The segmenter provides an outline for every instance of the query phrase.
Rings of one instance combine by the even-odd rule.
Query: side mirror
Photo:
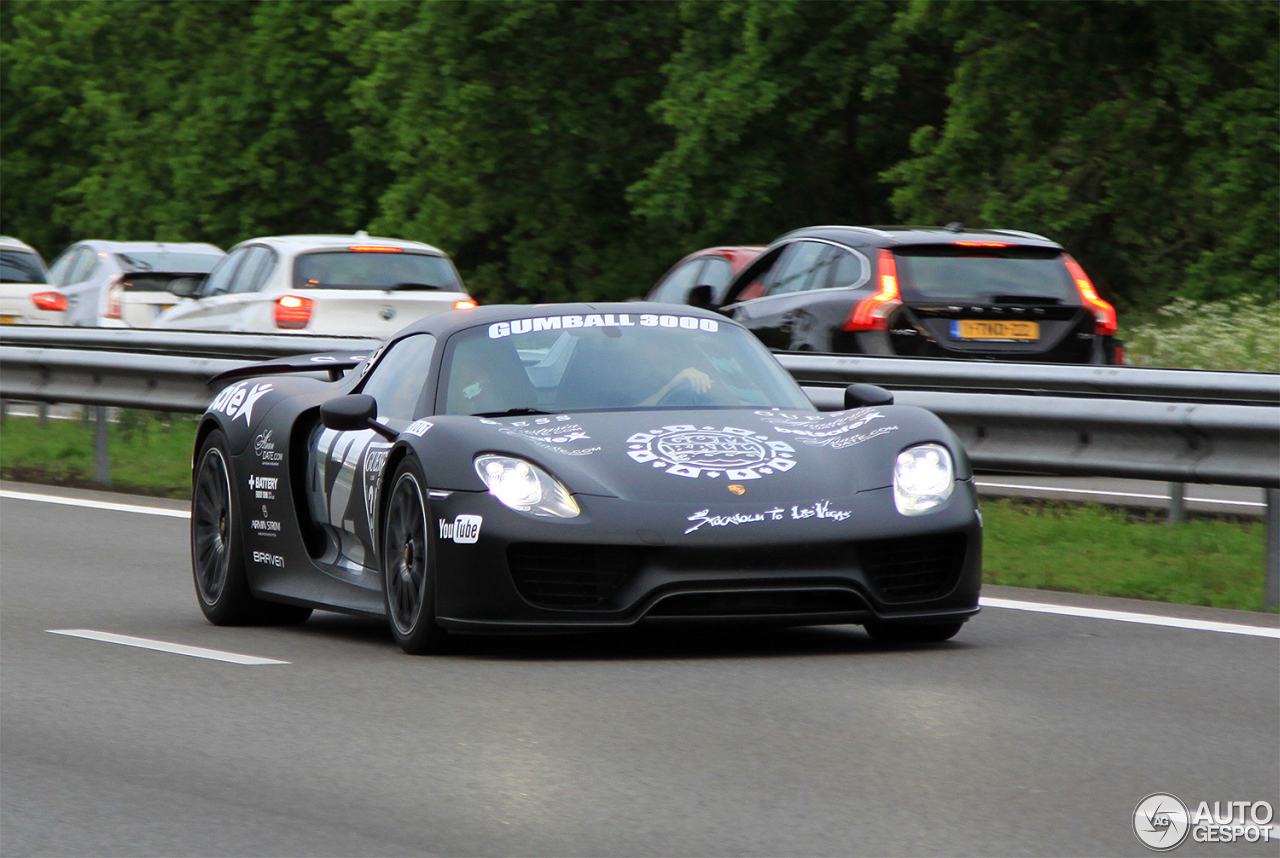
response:
[[[705,284],[701,284],[692,288],[689,293],[687,299],[687,303],[693,307],[701,309],[714,310],[719,309],[714,300],[712,286]]]
[[[170,282],[168,291],[176,296],[185,298],[194,297],[199,291],[202,279],[193,277],[181,277],[175,279]]]
[[[844,390],[844,409],[871,406],[892,405],[894,401],[894,394],[883,388],[875,385],[865,384],[851,384]]]
[[[364,394],[351,394],[331,399],[321,404],[320,409],[321,422],[327,428],[339,431],[356,431],[371,429],[388,438],[393,440],[399,435],[395,431],[377,421],[377,404],[374,397]]]

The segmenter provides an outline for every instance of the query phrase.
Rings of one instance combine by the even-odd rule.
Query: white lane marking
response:
[[[73,498],[0,489],[0,498],[5,498],[92,508],[113,511],[119,511],[187,519],[191,516],[189,510],[177,510],[86,499]]]
[[[1038,486],[1010,484],[975,481],[976,486],[983,487],[1009,489],[1014,490],[1084,494],[1107,497],[1117,497],[1169,501],[1170,497],[1166,495],[1158,495],[1110,491],[1063,488],[1051,486]],[[1262,502],[1257,502],[1201,498],[1185,497],[1183,501],[1200,503],[1256,507],[1262,508],[1267,505]]]
[[[86,629],[45,630],[50,633],[140,648],[244,665],[290,664],[290,662],[191,646]]]
[[[986,597],[980,597],[980,605],[984,607],[1009,609],[1152,625],[1269,638],[1280,639],[1280,628],[1269,628],[1227,623],[1090,608],[1063,606]]]

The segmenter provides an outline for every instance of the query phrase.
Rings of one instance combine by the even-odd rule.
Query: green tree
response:
[[[1041,231],[1065,243],[1082,260],[1102,288],[1129,304],[1157,305],[1176,293],[1209,298],[1245,291],[1275,295],[1280,228],[1277,207],[1277,5],[1265,3],[1051,3],[917,4],[909,10],[914,28],[942,32],[954,40],[957,57],[945,122],[921,126],[911,140],[914,156],[884,172],[884,179],[898,186],[892,200],[901,217],[928,222],[960,220],[971,226],[1005,226]]]
[[[665,146],[668,135],[644,110],[663,86],[659,70],[675,38],[675,23],[661,5],[644,3],[437,3],[419,4],[355,3],[338,13],[346,25],[336,38],[364,72],[352,92],[365,120],[355,138],[368,156],[386,165],[394,177],[382,195],[375,229],[440,244],[456,257],[470,287],[489,300],[544,301],[628,296],[643,293],[672,258],[673,235],[663,225],[638,222],[629,211],[624,191]]]

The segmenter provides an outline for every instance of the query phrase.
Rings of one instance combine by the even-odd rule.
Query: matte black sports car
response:
[[[724,317],[682,305],[626,304],[491,307],[438,314],[404,329],[369,356],[329,354],[282,360],[230,373],[199,426],[195,447],[191,536],[194,577],[201,608],[212,623],[301,622],[313,608],[387,617],[394,637],[407,653],[433,650],[448,631],[586,630],[662,621],[723,620],[809,624],[858,623],[880,640],[949,639],[977,609],[982,531],[969,464],[955,436],[930,411],[897,405],[882,389],[858,384],[845,391],[846,411],[820,414],[754,336]]]

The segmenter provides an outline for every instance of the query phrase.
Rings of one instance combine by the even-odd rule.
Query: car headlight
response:
[[[492,495],[509,508],[539,516],[570,518],[578,516],[581,508],[563,485],[536,465],[516,457],[487,454],[476,457],[474,464],[476,471]]]
[[[893,478],[894,497],[897,510],[904,515],[917,515],[925,513],[939,506],[951,495],[955,483],[954,468],[951,455],[945,447],[937,444],[923,444],[907,449],[899,453],[896,459]]]

